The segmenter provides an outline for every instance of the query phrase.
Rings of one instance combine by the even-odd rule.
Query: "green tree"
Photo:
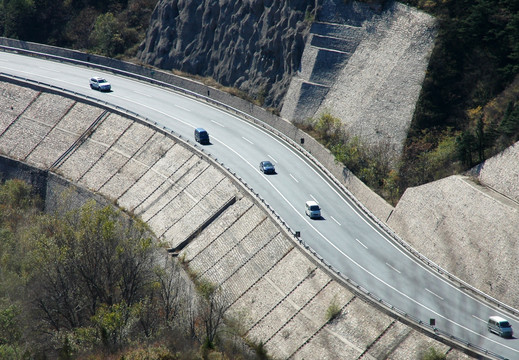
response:
[[[220,287],[204,279],[199,279],[197,282],[197,290],[201,298],[199,304],[199,309],[198,313],[203,326],[202,328],[203,332],[199,336],[202,340],[203,347],[206,349],[214,349],[216,340],[224,320],[224,315],[228,306],[225,296],[222,292]]]
[[[474,153],[477,148],[477,142],[475,137],[471,131],[466,131],[459,135],[456,140],[457,142],[457,149],[459,158],[462,163],[468,168],[474,166]]]
[[[336,117],[335,117],[328,112],[322,114],[316,119],[313,126],[315,131],[317,132],[319,138],[326,146],[331,147],[345,141],[346,135],[343,129],[342,121]]]
[[[33,16],[35,13],[35,5],[33,0],[0,0],[0,9],[2,10],[0,13],[0,28],[2,31],[2,36],[20,39],[26,38],[31,32],[31,27]]]
[[[124,51],[124,42],[122,32],[122,28],[120,24],[112,13],[106,13],[98,16],[95,22],[93,31],[90,36],[90,41],[96,51],[101,54],[111,57]]]
[[[499,130],[501,134],[505,137],[510,139],[514,139],[519,130],[519,108],[514,102],[510,102],[505,113],[503,118],[499,126]]]
[[[11,304],[6,307],[0,307],[0,346],[5,346],[6,345],[13,349],[13,352],[17,353],[17,348],[18,342],[21,338],[22,335],[20,325],[19,317],[21,310],[18,306]]]
[[[193,284],[186,282],[177,262],[154,242],[146,225],[140,221],[126,216],[112,206],[102,206],[92,201],[77,209],[70,209],[72,193],[61,198],[62,207],[54,213],[44,214],[33,189],[22,181],[10,180],[0,186],[0,359],[36,358],[69,359],[77,357],[105,358],[108,353],[119,352],[125,356],[130,353],[129,347],[146,352],[150,343],[168,344],[161,347],[159,358],[177,358],[181,353],[186,358],[196,358],[196,351],[204,341],[208,349],[215,346],[225,350],[226,358],[244,358],[230,340],[226,341],[227,333],[222,332],[223,317],[227,304],[215,286],[207,281],[200,281],[200,296],[196,295]],[[214,350],[203,350],[208,353],[218,351]]]
[[[100,208],[95,202],[89,202],[80,209],[71,211],[65,214],[65,221],[60,221],[56,216],[48,217],[46,222],[41,224],[41,228],[33,233],[33,241],[37,249],[37,260],[40,271],[32,281],[33,294],[42,316],[58,331],[62,329],[71,329],[88,324],[91,316],[96,314],[100,306],[112,306],[123,303],[131,307],[146,296],[153,278],[153,255],[157,249],[152,243],[149,231],[143,222],[129,219],[122,220],[120,212],[109,206]]]
[[[103,346],[110,352],[114,352],[120,349],[126,342],[125,338],[134,322],[138,321],[136,316],[139,311],[138,306],[128,307],[124,302],[110,306],[104,304],[99,307],[92,319],[93,324],[96,329],[98,338]]]

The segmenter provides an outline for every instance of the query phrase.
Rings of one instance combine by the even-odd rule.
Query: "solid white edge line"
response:
[[[341,251],[323,235],[304,217],[294,208],[282,194],[281,196],[311,228],[315,230],[317,234],[330,243],[330,245],[338,250],[338,252],[351,261],[356,265],[379,281],[419,306],[429,311],[443,319],[475,335],[495,343],[519,354],[519,350],[512,348],[465,327],[452,320],[449,319],[442,315],[437,313],[388,284],[368,271],[359,264],[354,261]],[[361,210],[353,206],[327,181],[309,164],[302,158],[303,155],[295,152],[292,148],[285,144],[267,131],[251,123],[232,114],[227,113],[220,109],[216,108],[214,109],[231,116],[245,124],[258,130],[270,137],[291,152],[323,180],[339,197],[347,205],[358,214]],[[457,291],[470,298],[491,310],[495,310],[490,307],[476,298],[456,287],[454,285],[435,273],[429,268],[405,252],[397,246],[388,238],[380,233],[379,229],[373,227],[371,223],[367,221],[359,213],[359,218],[365,222],[387,242],[403,255],[438,279]],[[277,192],[279,192],[268,179],[266,179]],[[245,162],[250,163],[242,158]],[[208,106],[208,104],[201,104]],[[236,152],[229,148],[231,151]]]

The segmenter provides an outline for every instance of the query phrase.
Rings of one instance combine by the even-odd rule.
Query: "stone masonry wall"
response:
[[[131,76],[136,78],[165,86],[197,96],[200,100],[209,102],[233,112],[237,112],[242,117],[261,126],[266,126],[283,138],[309,154],[338,180],[371,212],[378,218],[384,220],[390,215],[393,207],[364,184],[352,173],[341,164],[337,163],[333,155],[323,146],[291,123],[252,103],[223,91],[212,88],[201,83],[166,72],[118,60],[72,50],[0,37],[0,46],[18,51],[25,49],[31,53],[37,52],[40,56],[73,63],[80,66],[99,67],[122,75]],[[304,144],[299,143],[304,138]]]
[[[269,216],[264,207],[215,163],[163,132],[126,116],[36,88],[24,87],[11,82],[0,82],[0,152],[8,158],[59,176],[47,176],[48,180],[57,179],[57,188],[63,187],[63,181],[69,181],[113,202],[143,218],[162,241],[174,248],[191,235],[194,229],[216,213],[232,198],[236,201],[226,208],[185,247],[180,255],[197,274],[221,286],[229,300],[229,315],[239,319],[248,338],[265,344],[267,350],[275,359],[303,359],[318,354],[322,358],[351,358],[374,359],[383,358],[416,359],[424,349],[432,346],[447,354],[449,359],[461,359],[470,357],[426,336],[374,307],[327,272],[308,254]],[[332,301],[340,306],[343,315],[329,324],[324,316]],[[78,144],[74,145],[91,124],[96,124],[92,133]],[[55,116],[38,116],[54,112]]]

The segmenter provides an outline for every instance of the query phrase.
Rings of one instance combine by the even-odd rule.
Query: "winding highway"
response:
[[[508,319],[519,335],[519,319],[494,309],[459,289],[406,253],[360,211],[341,191],[333,185],[301,155],[290,146],[269,133],[235,116],[207,104],[163,88],[128,78],[87,68],[0,51],[0,73],[18,76],[60,87],[114,104],[148,118],[191,140],[195,127],[202,127],[209,131],[212,143],[203,148],[236,173],[269,203],[294,231],[300,231],[303,240],[336,269],[378,297],[428,324],[431,319],[435,319],[436,328],[509,359],[519,359],[519,340],[501,338],[487,331],[486,322],[490,315],[500,315]],[[112,85],[112,92],[103,93],[89,89],[88,78],[95,75],[104,76]],[[305,215],[304,203],[308,200],[317,200],[322,208],[322,219],[312,220]],[[267,159],[276,166],[277,174],[266,175],[259,171],[259,162]]]

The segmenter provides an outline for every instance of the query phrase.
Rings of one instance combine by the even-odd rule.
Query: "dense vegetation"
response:
[[[131,56],[135,54],[138,46],[144,38],[151,14],[158,0],[0,0],[0,35],[6,37],[70,48],[85,50],[112,57]]]
[[[517,103],[519,88],[516,79],[519,69],[519,0],[409,0],[405,2],[437,16],[439,24],[439,32],[406,146],[403,160],[399,172],[399,185],[402,189],[434,180],[467,169],[505,149],[519,139],[519,108]]]
[[[475,165],[505,149],[519,140],[519,36],[519,0],[409,0],[404,2],[433,14],[438,19],[438,35],[402,157],[399,161],[389,158],[384,143],[377,146],[366,146],[360,138],[349,136],[341,126],[341,120],[325,113],[307,123],[304,128],[331,150],[338,161],[342,162],[365,183],[391,202],[396,203],[407,187],[419,185],[468,170]]]
[[[338,133],[327,113],[324,119],[314,119],[314,125],[321,124],[312,130],[349,168],[371,187],[391,201],[396,202],[407,187],[419,185],[456,173],[462,172],[513,144],[519,137],[519,80],[515,81],[519,68],[519,0],[403,0],[408,4],[436,16],[438,20],[438,36],[402,158],[389,168],[383,145],[374,149],[364,146],[362,140]],[[143,39],[156,0],[0,0],[0,34],[4,36],[89,51],[113,57],[132,56]],[[363,0],[371,2],[384,0]]]
[[[211,357],[221,359],[258,359],[241,340],[234,330],[223,323],[226,304],[218,288],[208,282],[198,282],[194,288],[185,278],[178,262],[173,261],[153,239],[146,225],[141,221],[127,217],[111,206],[102,207],[92,201],[77,209],[61,209],[52,215],[41,212],[41,202],[33,195],[30,187],[23,182],[14,180],[0,186],[0,359],[68,359],[72,358],[105,359],[203,359]],[[260,345],[255,350],[265,358],[264,351]],[[64,196],[63,205],[68,202]]]

